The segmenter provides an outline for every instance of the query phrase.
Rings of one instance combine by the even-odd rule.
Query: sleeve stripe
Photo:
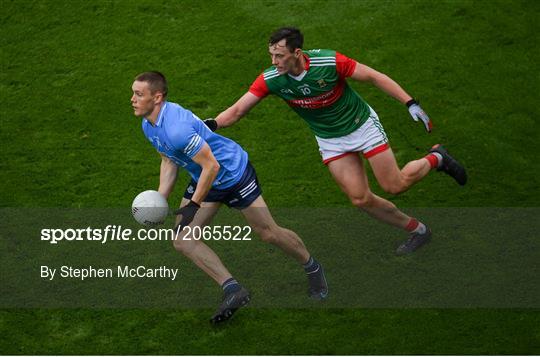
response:
[[[199,137],[199,135],[196,135],[192,137],[192,138],[186,147],[185,150],[190,150],[191,148],[197,140]]]
[[[272,78],[279,75],[278,71],[277,70],[273,70],[269,72],[263,74],[263,76],[265,80],[268,79]]]
[[[184,150],[184,153],[189,156],[192,152],[194,148],[196,148],[201,141],[201,137],[199,135],[195,135],[191,140]]]
[[[279,73],[275,73],[277,74],[269,76],[264,76],[264,80],[268,80],[279,76]]]

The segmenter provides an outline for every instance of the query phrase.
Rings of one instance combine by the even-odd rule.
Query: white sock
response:
[[[412,231],[410,232],[413,233],[423,234],[425,233],[427,229],[425,225],[421,222],[419,222],[418,226]]]

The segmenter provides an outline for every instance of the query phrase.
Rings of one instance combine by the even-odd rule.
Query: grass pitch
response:
[[[448,1],[444,2],[366,1],[229,2],[105,1],[5,1],[0,2],[0,96],[2,100],[0,138],[3,150],[0,175],[2,208],[64,207],[72,208],[127,207],[138,192],[158,186],[159,158],[141,134],[139,119],[134,118],[129,103],[132,78],[142,71],[158,69],[169,78],[170,98],[204,118],[216,115],[244,93],[254,78],[270,64],[265,43],[272,29],[285,25],[296,25],[304,31],[306,48],[332,48],[391,76],[420,101],[436,126],[431,135],[411,120],[405,108],[375,88],[354,82],[353,86],[379,114],[400,165],[423,154],[433,143],[442,142],[467,166],[471,181],[462,189],[442,175],[433,174],[403,195],[391,198],[373,185],[373,190],[404,208],[425,207],[539,207],[538,148],[539,4],[532,1]],[[538,301],[529,308],[394,309],[354,308],[310,309],[257,308],[242,310],[226,328],[213,329],[207,324],[210,309],[3,309],[0,314],[0,351],[7,354],[492,354],[540,354]],[[257,170],[268,205],[278,208],[337,208],[350,206],[320,161],[315,140],[301,119],[276,98],[267,98],[237,125],[221,133],[243,144]],[[490,249],[504,255],[505,245],[494,247],[490,237],[469,235],[455,245],[474,256]],[[356,258],[365,262],[367,270],[393,266],[385,256],[373,259],[387,244],[387,254],[392,248],[386,240],[358,252]],[[312,240],[305,236],[306,244],[317,249],[316,256],[334,255],[332,242],[340,237]],[[437,237],[420,257],[435,267],[439,265]],[[183,174],[169,202],[176,205],[188,179]],[[210,282],[202,275],[192,289],[210,289]],[[530,254],[538,254],[538,240],[531,240]],[[494,277],[503,274],[493,254]],[[242,266],[234,264],[234,251],[231,256],[231,269],[242,273]],[[283,266],[276,263],[271,272],[279,274]],[[359,246],[343,247],[349,255]],[[450,236],[452,228],[440,235]],[[535,267],[523,265],[525,272]]]

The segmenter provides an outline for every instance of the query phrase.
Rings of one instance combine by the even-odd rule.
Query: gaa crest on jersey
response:
[[[318,85],[319,83],[320,88],[323,88],[327,86],[327,84],[324,79],[319,79],[321,80],[317,80]]]

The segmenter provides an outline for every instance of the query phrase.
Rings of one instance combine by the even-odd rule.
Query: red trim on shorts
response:
[[[323,163],[326,165],[331,162],[352,154],[357,154],[357,152],[348,152],[346,153],[345,153],[323,160]]]
[[[372,157],[390,148],[390,147],[388,143],[384,143],[384,144],[378,146],[374,148],[367,152],[363,153],[364,157],[367,159]]]

